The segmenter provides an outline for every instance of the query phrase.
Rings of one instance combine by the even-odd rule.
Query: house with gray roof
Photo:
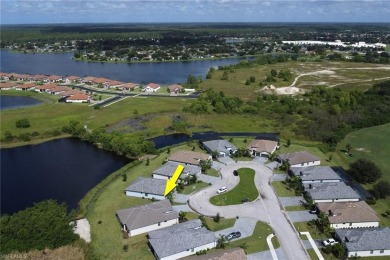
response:
[[[384,227],[380,228],[360,229],[336,229],[336,239],[343,242],[347,249],[347,253],[348,257],[359,257],[382,256],[390,256],[390,227]]]
[[[164,200],[165,199],[164,192],[165,194],[166,182],[168,181],[161,179],[147,178],[143,177],[139,177],[125,189],[125,192],[127,196],[139,197],[144,198],[160,200]]]
[[[308,167],[295,167],[290,169],[291,173],[292,173],[296,176],[297,176],[301,179],[302,183],[309,183],[334,182],[338,182],[342,181],[342,178],[329,166],[310,166]]]
[[[144,205],[125,209],[121,209],[117,211],[117,216],[124,231],[128,232],[129,236],[134,236],[140,234],[145,233],[170,226],[179,223],[179,214],[173,208],[169,200],[160,201]]]
[[[222,157],[229,156],[237,151],[237,147],[231,143],[225,140],[210,140],[212,141],[207,141],[203,142],[203,147],[211,154],[215,152],[217,153],[217,157]]]
[[[317,203],[322,202],[335,202],[356,201],[360,201],[360,195],[354,190],[343,182],[326,182],[324,183],[309,183],[304,184],[305,192],[311,197],[313,201]]]
[[[374,210],[364,201],[358,201],[356,202],[331,202],[317,203],[316,206],[318,210],[324,213],[328,218],[331,228],[337,229],[348,228],[365,228],[378,227],[380,221]]]
[[[176,169],[180,163],[168,161],[163,165],[154,171],[153,172],[153,178],[166,180],[170,179],[173,175]],[[201,167],[194,165],[186,164],[188,165],[184,165],[183,164],[184,168],[179,178],[180,180],[184,180],[189,176],[199,176],[201,173]]]
[[[320,165],[320,158],[305,151],[300,151],[298,152],[289,153],[285,154],[281,154],[276,158],[280,163],[287,162],[289,163],[291,168],[296,167],[304,167],[311,166]]]
[[[200,251],[215,248],[217,243],[217,238],[214,233],[208,230],[204,227],[199,219],[189,221],[162,229],[153,231],[148,233],[149,243],[153,253],[158,260],[171,260],[178,259],[195,254]]]

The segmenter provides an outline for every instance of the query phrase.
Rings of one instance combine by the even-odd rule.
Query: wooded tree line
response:
[[[42,250],[46,248],[52,249],[67,245],[75,241],[80,238],[71,231],[75,224],[71,224],[75,217],[74,212],[68,213],[65,204],[59,204],[52,200],[48,200],[35,204],[34,206],[18,212],[10,216],[5,214],[0,217],[1,234],[0,239],[0,251],[2,255],[17,251],[20,252],[26,252],[32,249]]]
[[[296,126],[292,130],[296,135],[305,136],[312,140],[316,140],[324,142],[331,150],[335,148],[337,143],[343,139],[345,135],[353,130],[382,124],[390,122],[390,81],[385,81],[374,85],[369,91],[360,91],[358,90],[350,91],[339,88],[314,87],[312,91],[308,92],[301,96],[291,96],[259,95],[256,100],[250,101],[244,101],[237,97],[228,97],[222,92],[217,92],[211,89],[204,92],[199,96],[199,99],[183,109],[184,112],[196,114],[214,113],[225,114],[248,114],[261,115],[282,125]]]
[[[151,153],[155,153],[156,151],[154,143],[140,136],[132,136],[117,132],[110,133],[106,132],[104,127],[97,128],[91,131],[87,131],[78,121],[70,121],[68,125],[63,127],[62,131],[70,134],[73,136],[81,138],[83,140],[96,144],[106,150],[112,151],[130,158],[135,158],[142,154]]]

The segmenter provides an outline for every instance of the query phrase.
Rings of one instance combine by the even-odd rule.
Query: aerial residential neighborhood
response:
[[[390,13],[388,1],[335,1],[249,1],[245,0],[193,1],[107,1],[39,1],[1,1],[0,74],[0,259],[90,260],[389,260],[390,255]]]

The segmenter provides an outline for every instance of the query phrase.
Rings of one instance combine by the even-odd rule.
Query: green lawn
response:
[[[245,250],[247,254],[250,254],[258,252],[265,251],[269,250],[268,243],[267,245],[266,239],[269,234],[273,233],[273,232],[272,228],[265,223],[258,221],[255,227],[255,229],[253,234],[251,237],[245,238],[235,241],[230,242],[228,246],[228,248],[240,247],[240,246],[244,245],[246,246]],[[275,249],[280,247],[279,243],[277,239],[273,239],[272,241]]]
[[[299,234],[299,232],[310,232],[311,237],[314,239],[327,239],[326,235],[320,232],[317,228],[315,224],[312,225],[307,222],[297,222],[293,224]],[[301,239],[306,240],[307,240],[307,236],[305,235],[300,235]]]
[[[211,231],[217,231],[232,227],[233,227],[236,221],[236,219],[230,219],[220,218],[220,220],[218,223],[214,221],[214,219],[209,217],[205,217],[206,222]]]
[[[194,192],[209,186],[209,184],[204,182],[198,181],[197,183],[189,185],[190,186],[185,186],[183,190],[178,193],[185,194],[190,194]]]
[[[145,166],[145,162],[133,167],[125,170],[127,177],[127,181],[123,182],[121,177],[122,172],[118,175],[119,177],[110,182],[100,190],[97,188],[91,191],[80,204],[81,210],[85,212],[85,208],[89,205],[89,209],[86,216],[90,223],[91,227],[91,235],[92,241],[90,244],[91,250],[95,259],[155,259],[153,255],[149,250],[145,234],[140,235],[126,239],[123,238],[120,225],[115,214],[117,210],[134,206],[151,203],[150,200],[139,198],[129,197],[124,194],[124,189],[139,176],[149,177],[152,171],[161,166],[163,162],[166,158],[166,154],[162,154],[151,160],[149,166]],[[171,148],[171,153],[185,149],[189,150],[186,145]],[[187,219],[198,218],[198,215],[194,213],[187,213]],[[123,251],[123,245],[129,245],[128,253]],[[96,194],[94,200],[90,203],[93,194]],[[113,178],[110,175],[107,179]]]
[[[287,206],[283,208],[287,211],[301,211],[308,210],[303,206]]]
[[[248,145],[254,138],[253,136],[251,137],[245,137],[241,136],[239,137],[233,136],[235,137],[227,136],[223,136],[224,139],[230,141],[231,139],[231,143],[233,143],[237,148],[242,149],[246,149],[246,148]]]
[[[212,168],[211,168],[206,171],[206,175],[217,177],[220,177],[220,173],[216,170]]]
[[[359,158],[365,158],[370,160],[374,162],[382,171],[383,175],[382,179],[390,181],[390,165],[389,161],[390,155],[390,123],[387,124],[368,128],[367,128],[356,131],[349,134],[346,137],[337,147],[337,151],[339,156],[345,161],[345,164],[349,164]],[[341,150],[345,149],[346,143],[350,143],[352,146],[351,154],[352,152],[355,156],[352,158],[344,154]]]
[[[277,196],[282,197],[289,197],[296,196],[294,189],[291,189],[285,184],[282,182],[276,181],[271,183],[274,188]]]
[[[259,195],[258,191],[255,185],[254,180],[255,173],[254,170],[247,168],[242,168],[238,170],[240,180],[238,185],[232,190],[227,192],[220,195],[215,196],[210,199],[210,202],[215,205],[220,206],[231,205],[242,204],[241,200],[244,198],[248,198],[249,202],[255,200]]]

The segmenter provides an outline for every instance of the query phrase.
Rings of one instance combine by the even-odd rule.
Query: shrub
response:
[[[17,120],[15,124],[17,128],[28,128],[30,127],[30,123],[28,119],[26,118],[21,119]]]
[[[219,211],[216,216],[213,218],[214,222],[219,223],[220,221],[220,216]]]

